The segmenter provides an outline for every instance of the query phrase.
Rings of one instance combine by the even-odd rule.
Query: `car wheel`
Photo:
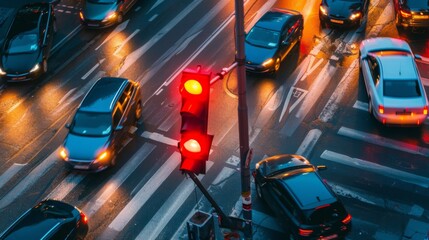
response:
[[[42,69],[43,73],[46,73],[48,70],[48,66],[47,59],[44,59],[42,62]]]
[[[256,190],[258,198],[263,199],[262,191],[260,185],[256,183],[255,184]]]
[[[135,115],[136,122],[140,120],[142,116],[142,106],[140,101],[139,101],[136,106]]]
[[[123,14],[122,13],[118,13],[117,20],[118,25],[120,23],[122,23],[123,19]]]
[[[280,68],[281,63],[280,58],[276,58],[275,64],[274,67],[274,72],[277,72]]]

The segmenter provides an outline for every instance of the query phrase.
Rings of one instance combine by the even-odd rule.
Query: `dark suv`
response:
[[[94,84],[81,103],[76,112],[71,123],[66,125],[69,131],[60,150],[60,155],[73,169],[83,170],[100,171],[115,164],[116,155],[121,148],[123,142],[126,138],[131,127],[140,119],[142,114],[141,93],[140,85],[136,82],[123,78],[107,77],[103,77]]]
[[[394,0],[394,4],[396,20],[396,25],[398,28],[413,29],[421,29],[423,30],[429,28],[429,2],[424,0]]]
[[[289,239],[335,239],[342,238],[351,230],[351,215],[347,212],[342,203],[336,195],[327,184],[321,178],[318,173],[318,169],[325,169],[325,166],[313,166],[304,156],[284,154],[266,158],[257,163],[253,174],[258,197],[264,200],[277,216],[281,218],[282,224],[288,229]]]
[[[34,240],[38,240],[42,239],[49,240],[55,240],[59,239],[66,240],[84,239],[88,231],[88,220],[84,213],[77,208],[64,202],[48,199],[42,201],[35,206],[28,210],[22,215],[5,231],[0,236],[0,240],[15,240],[19,239]]]
[[[35,79],[48,71],[48,60],[50,53],[56,28],[54,5],[59,0],[52,0],[47,2],[42,1],[34,3],[27,3],[17,10],[13,21],[9,29],[1,49],[0,77],[10,82],[25,81]]]

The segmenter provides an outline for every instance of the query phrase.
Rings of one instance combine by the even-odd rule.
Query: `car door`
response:
[[[112,129],[111,144],[115,151],[120,149],[124,133],[124,128],[122,123],[123,119],[123,114],[121,106],[117,103],[115,106],[113,113],[113,120]]]

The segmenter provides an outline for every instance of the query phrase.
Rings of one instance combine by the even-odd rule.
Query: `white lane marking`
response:
[[[82,80],[84,80],[97,68],[105,61],[105,58],[102,59],[89,70],[86,74],[81,77]]]
[[[11,113],[12,112],[26,100],[24,99],[22,99],[20,100],[9,109],[8,108],[7,114]]]
[[[79,183],[83,180],[86,175],[82,174],[70,173],[57,187],[45,198],[49,198],[59,200],[63,200]]]
[[[353,167],[379,174],[389,177],[396,180],[399,180],[425,188],[429,188],[429,178],[413,174],[407,172],[384,166],[379,164],[364,160],[350,157],[346,155],[327,150],[326,150],[321,154],[321,158],[334,162]]]
[[[63,102],[64,101],[69,98],[69,97],[76,89],[77,88],[73,88],[67,92],[58,102],[58,104],[62,104]]]
[[[348,69],[339,83],[338,87],[335,90],[326,104],[319,116],[319,119],[323,122],[328,122],[333,117],[335,113],[338,108],[338,104],[342,101],[344,96],[345,96],[347,88],[348,88],[351,82],[355,80],[355,74],[352,75],[352,71],[353,71],[357,70],[358,60],[359,59],[355,59]]]
[[[147,182],[137,193],[109,225],[108,228],[118,232],[122,231],[131,219],[140,209],[160,186],[168,177],[175,169],[176,171],[180,161],[180,153],[174,152],[169,158]]]
[[[117,55],[122,49],[129,40],[133,38],[136,34],[140,32],[140,29],[136,29],[134,32],[123,41],[121,41],[121,43],[114,52],[113,55],[119,57],[121,57]]]
[[[188,179],[184,179],[181,183],[169,197],[144,228],[135,239],[140,240],[149,240],[156,239],[167,224],[173,217],[189,196],[194,190],[196,186],[192,180]],[[211,161],[207,161],[207,173],[214,163]],[[200,180],[206,175],[199,175],[197,178]]]
[[[5,171],[0,177],[0,189],[14,176],[17,172],[23,168],[26,164],[19,164],[15,163]]]
[[[57,153],[58,149],[53,152],[45,159],[35,168],[18,184],[10,191],[0,200],[0,210],[6,207],[19,197],[36,183],[37,183],[39,178],[40,178],[53,167],[55,163],[58,159]]]
[[[394,9],[392,1],[388,1],[390,2],[388,3],[379,17],[377,21],[373,26],[370,31],[366,34],[366,38],[370,38],[378,36],[382,29],[389,23],[393,21],[394,21],[393,16],[395,16]]]
[[[368,103],[357,100],[354,104],[353,107],[354,108],[365,111],[368,111]]]
[[[338,195],[343,197],[355,199],[365,203],[379,207],[383,209],[387,209],[393,211],[404,214],[417,217],[421,217],[424,213],[424,209],[418,205],[414,204],[415,205],[409,205],[389,199],[372,195],[368,193],[362,191],[362,189],[359,189],[348,186],[347,187],[338,183],[330,181],[328,183],[334,192]]]
[[[296,154],[301,155],[305,157],[309,157],[310,153],[320,137],[322,133],[322,131],[318,129],[314,129],[310,130],[296,152]]]
[[[53,46],[51,51],[53,52],[66,41],[73,37],[75,35],[82,29],[82,25],[80,24],[74,29],[60,41],[54,46]]]
[[[83,210],[89,216],[91,216],[97,212],[102,206],[116,191],[131,174],[149,155],[155,148],[156,146],[149,143],[145,143],[127,162],[104,186],[86,205]]]
[[[127,26],[129,22],[129,20],[127,20],[117,26],[116,27],[105,39],[100,45],[95,48],[96,51],[107,42],[116,35],[120,32],[124,30]]]
[[[157,17],[158,17],[158,14],[154,14],[148,21],[151,22]]]
[[[196,0],[186,7],[181,13],[158,32],[148,41],[143,45],[139,48],[128,55],[127,56],[122,67],[120,69],[117,75],[119,76],[121,75],[134,63],[149,49],[153,46],[166,34],[172,29],[192,11],[202,0]]]
[[[148,12],[152,11],[152,10],[163,2],[165,1],[163,0],[156,0],[158,1],[154,4],[153,5],[149,10]]]
[[[321,65],[324,59],[322,58],[318,59],[317,63],[313,65],[314,61],[316,58],[315,56],[311,55],[310,54],[309,60],[309,64],[307,66],[307,70],[306,68],[305,73],[303,73],[302,77],[299,78],[301,82],[302,81],[305,80],[309,75]]]
[[[147,138],[155,141],[163,143],[169,145],[173,146],[177,146],[178,142],[177,140],[166,137],[163,135],[158,133],[145,131],[141,134],[141,137]]]
[[[344,136],[364,141],[381,146],[410,153],[415,154],[426,156],[429,156],[429,149],[399,141],[394,140],[387,138],[382,137],[374,134],[367,133],[357,130],[352,129],[345,127],[341,127],[338,132],[338,134]]]
[[[280,123],[288,107],[290,108],[289,109],[289,113],[304,99],[308,92],[307,90],[295,87],[291,87],[289,91],[282,109],[281,114],[279,118],[279,121]],[[289,104],[290,102],[292,96],[294,99],[294,101],[292,105],[289,107]]]

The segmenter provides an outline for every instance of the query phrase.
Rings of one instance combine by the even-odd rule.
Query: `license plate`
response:
[[[89,165],[75,165],[74,168],[77,169],[85,169],[85,170],[89,169]]]
[[[407,112],[404,111],[400,112],[396,112],[396,115],[411,115],[411,112]]]
[[[26,79],[25,75],[24,77],[15,77],[11,79],[13,80],[22,80]]]
[[[342,20],[330,19],[331,22],[339,24],[343,24],[345,22]]]
[[[416,19],[429,19],[429,15],[414,15],[413,18]]]

